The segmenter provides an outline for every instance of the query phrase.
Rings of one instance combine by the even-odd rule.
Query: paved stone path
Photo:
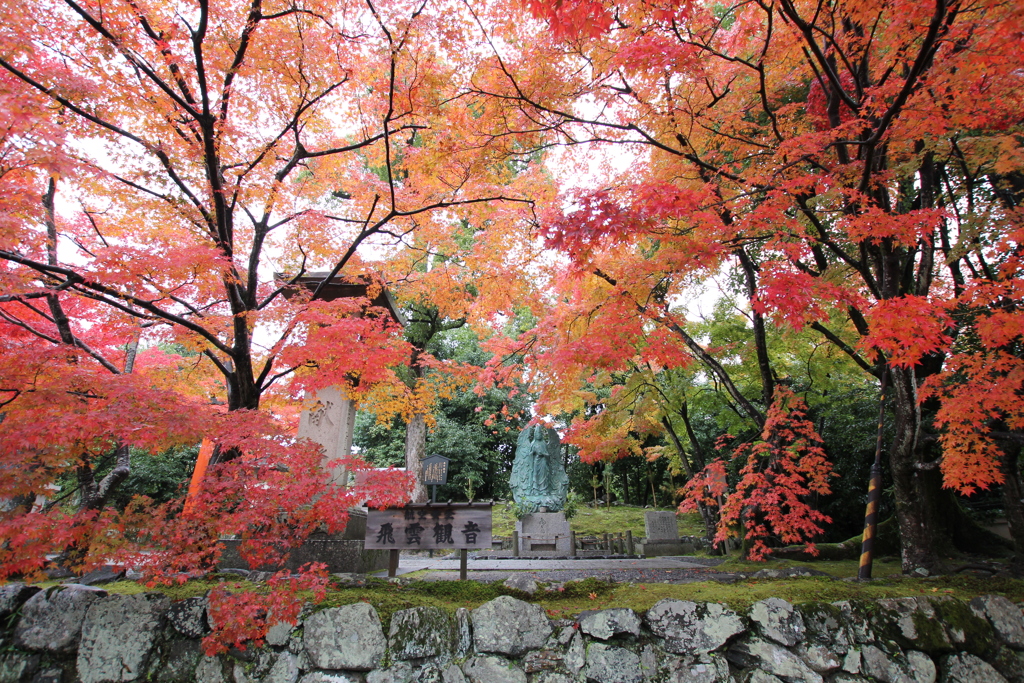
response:
[[[483,582],[503,581],[515,574],[526,574],[540,582],[562,582],[592,577],[623,583],[684,583],[713,580],[735,581],[738,575],[721,573],[714,568],[721,561],[707,558],[668,557],[653,558],[567,559],[506,559],[470,558],[467,564],[467,578]],[[429,581],[455,580],[459,578],[459,556],[430,557],[404,554],[400,557],[398,576],[422,571],[416,578]],[[388,575],[385,571],[374,574],[379,577]]]

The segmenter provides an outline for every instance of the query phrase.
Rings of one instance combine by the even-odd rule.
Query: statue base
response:
[[[571,548],[570,526],[563,512],[540,512],[526,515],[516,522],[516,530],[519,536],[520,547],[517,552],[514,548],[512,553],[522,557],[561,555],[570,555]]]

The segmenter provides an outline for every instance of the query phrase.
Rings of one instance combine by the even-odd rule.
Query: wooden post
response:
[[[577,556],[576,539],[576,532],[570,529],[570,549],[569,556],[573,557]]]
[[[468,550],[464,548],[460,550],[460,580],[466,580],[467,576],[467,568]]]
[[[631,530],[626,530],[626,546],[627,554],[631,556],[635,554],[635,547],[632,532]]]
[[[518,557],[520,553],[520,549],[519,545],[520,541],[518,531],[513,531],[512,535],[513,547],[513,557]]]
[[[389,556],[388,577],[396,577],[399,562],[400,550],[396,549],[391,549],[389,552]]]
[[[859,564],[858,579],[872,579],[873,558],[875,537],[877,532],[878,516],[882,490],[882,476],[881,455],[883,443],[883,435],[885,411],[885,400],[886,382],[888,375],[888,369],[884,368],[881,379],[879,416],[877,430],[875,457],[870,473],[864,532],[862,536],[862,551]]]

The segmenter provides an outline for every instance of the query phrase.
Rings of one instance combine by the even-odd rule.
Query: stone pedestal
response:
[[[516,522],[516,530],[519,534],[520,544],[518,555],[526,557],[532,556],[568,555],[570,551],[570,526],[563,512],[541,512],[526,515]]]

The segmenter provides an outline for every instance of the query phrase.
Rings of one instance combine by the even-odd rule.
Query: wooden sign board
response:
[[[412,504],[405,507],[379,510],[370,509],[367,513],[365,549],[474,549],[491,547],[492,526],[491,503],[452,503],[446,504]]]
[[[448,468],[450,460],[444,456],[434,455],[426,458],[422,461],[421,482],[424,485],[442,485],[447,484]]]

